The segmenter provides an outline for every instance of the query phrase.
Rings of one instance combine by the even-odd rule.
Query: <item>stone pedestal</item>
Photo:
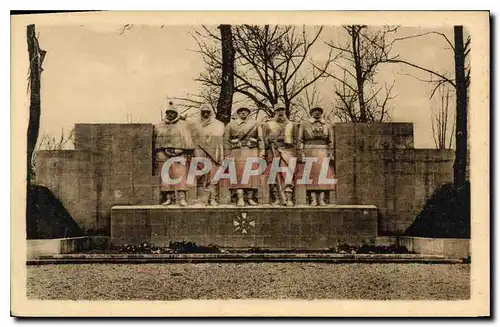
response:
[[[298,206],[288,208],[271,206],[247,207],[221,206],[216,208],[201,206],[182,207],[168,206],[134,205],[136,206],[114,206],[111,211],[111,244],[117,246],[128,244],[138,244],[142,242],[151,242],[159,246],[168,246],[170,242],[188,241],[203,245],[213,244],[221,247],[289,249],[323,249],[333,247],[340,243],[359,244],[374,243],[377,233],[377,208],[372,205],[331,205],[320,207]]]

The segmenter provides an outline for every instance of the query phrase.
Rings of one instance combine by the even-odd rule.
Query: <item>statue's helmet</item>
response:
[[[237,109],[236,113],[238,113],[242,111],[247,111],[249,113],[251,112],[249,108],[245,107],[241,107]]]
[[[282,111],[286,111],[286,108],[284,104],[283,103],[279,103],[274,106],[275,109],[275,112]]]
[[[209,104],[202,104],[200,108],[200,112],[204,112],[209,111],[207,112],[213,113],[213,109],[211,105]]]
[[[320,113],[323,114],[323,109],[320,107],[314,107],[308,112],[311,114],[316,111],[322,112]]]
[[[178,111],[177,107],[174,105],[172,101],[170,101],[165,111],[165,113],[172,112],[176,113],[177,115],[179,114]]]

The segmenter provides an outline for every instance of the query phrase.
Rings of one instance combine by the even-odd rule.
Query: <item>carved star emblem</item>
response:
[[[255,220],[249,217],[246,212],[242,212],[238,214],[238,215],[233,221],[234,230],[236,233],[240,233],[243,235],[250,233],[255,226],[256,225]]]

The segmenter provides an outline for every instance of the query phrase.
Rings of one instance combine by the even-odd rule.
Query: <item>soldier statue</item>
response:
[[[200,118],[192,126],[193,139],[196,146],[194,154],[194,157],[199,158],[205,158],[211,161],[211,168],[209,172],[198,177],[198,184],[200,187],[208,192],[208,204],[211,206],[218,206],[218,185],[214,185],[211,181],[215,173],[222,163],[223,157],[223,138],[225,127],[223,123],[214,117],[214,111],[211,105],[207,104],[203,104],[200,108]],[[198,194],[202,199],[201,194]],[[203,167],[199,167],[201,170]]]
[[[290,159],[295,158],[294,139],[295,130],[294,125],[286,116],[286,108],[282,105],[277,105],[275,112],[275,117],[264,124],[263,129],[266,150],[267,176],[270,177],[270,171],[273,166],[273,159],[279,160],[279,167],[289,167]],[[275,180],[271,181],[269,186],[270,194],[270,200],[272,205],[278,205],[281,203],[287,206],[293,206],[293,178],[286,184],[286,175],[282,172],[277,172]]]
[[[156,169],[156,174],[160,175],[161,182],[160,187],[162,205],[170,205],[175,202],[183,207],[187,205],[187,196],[188,186],[186,180],[189,164],[189,159],[195,148],[188,125],[180,116],[176,107],[170,102],[166,110],[161,124],[155,125],[154,130],[154,153],[156,161],[155,165]],[[170,166],[164,165],[167,160],[176,157],[184,158],[184,162],[176,161],[171,162]],[[178,180],[178,182],[168,182],[167,179],[172,180]]]
[[[247,183],[242,183],[242,178],[245,168],[247,158],[251,158],[264,157],[264,145],[261,125],[258,121],[248,118],[250,111],[248,108],[242,107],[237,110],[238,118],[231,120],[225,128],[224,139],[224,143],[229,157],[233,158],[236,172],[237,184],[231,184],[230,188],[236,190],[236,206],[245,206],[245,197],[249,205],[257,205],[257,191],[260,186],[260,176],[252,175]]]
[[[310,172],[309,179],[312,183],[305,183],[306,192],[309,194],[309,204],[313,206],[320,205],[326,205],[329,192],[335,189],[335,183],[321,184],[319,179],[321,172],[322,165],[325,158],[332,158],[334,140],[333,133],[333,127],[324,120],[323,115],[323,108],[315,107],[310,110],[311,118],[302,122],[299,127],[297,136],[298,150],[302,152],[302,166],[306,157],[314,158]],[[329,161],[326,167],[326,178],[332,180],[334,174],[332,166]],[[304,170],[300,168],[297,176],[297,180],[303,176]]]

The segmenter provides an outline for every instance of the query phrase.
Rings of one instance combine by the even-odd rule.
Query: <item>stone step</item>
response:
[[[125,264],[126,263],[198,263],[215,262],[219,263],[228,262],[311,262],[338,263],[420,263],[453,264],[464,263],[464,261],[459,259],[449,259],[439,255],[403,254],[354,254],[310,253],[188,253],[176,253],[172,254],[65,254],[40,257],[36,259],[31,259],[27,261],[28,265],[60,264],[107,263]]]

